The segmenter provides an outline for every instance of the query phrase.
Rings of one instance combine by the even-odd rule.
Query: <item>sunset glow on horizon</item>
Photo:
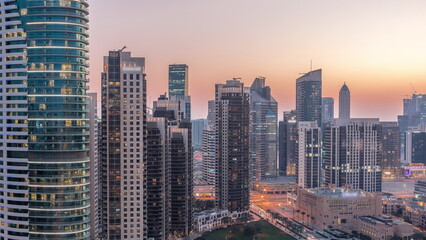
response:
[[[267,1],[243,0],[228,1],[184,0],[179,1],[165,0],[156,1],[138,0],[101,0],[91,1],[90,74],[90,90],[100,93],[100,79],[103,57],[111,50],[127,47],[134,57],[145,57],[148,89],[148,104],[167,91],[168,64],[181,63],[189,65],[189,90],[192,100],[192,118],[205,118],[207,114],[207,101],[214,98],[214,85],[236,77],[241,77],[243,82],[249,87],[257,76],[264,76],[279,104],[280,119],[283,110],[295,109],[295,93],[296,79],[303,73],[309,71],[311,59],[314,69],[322,68],[323,72],[323,97],[334,97],[336,117],[338,113],[338,92],[345,81],[352,94],[352,117],[379,117],[383,120],[396,120],[397,115],[402,113],[402,99],[415,92],[426,93],[426,16],[426,0],[405,1],[389,0],[366,1],[312,0],[289,1],[285,0],[271,0]]]

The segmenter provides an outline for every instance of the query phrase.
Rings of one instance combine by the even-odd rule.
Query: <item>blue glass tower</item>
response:
[[[0,0],[0,6],[2,13],[2,30],[5,35],[2,46],[3,69],[1,74],[2,90],[2,98],[9,102],[2,106],[2,123],[6,128],[8,137],[2,139],[3,146],[8,146],[2,153],[0,162],[3,172],[7,165],[7,178],[12,180],[7,188],[0,184],[0,191],[7,196],[5,208],[0,210],[0,215],[7,215],[6,226],[0,233],[0,238],[11,239],[89,239],[89,209],[90,205],[89,188],[89,142],[88,119],[86,105],[88,45],[87,37],[88,23],[88,3],[84,0]]]

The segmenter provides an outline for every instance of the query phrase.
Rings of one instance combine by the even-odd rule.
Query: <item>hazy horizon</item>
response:
[[[100,74],[102,70],[103,58],[109,50],[120,49],[124,46],[135,56],[146,58],[146,67],[149,105],[161,94],[167,91],[168,64],[183,63],[189,65],[189,91],[192,98],[192,118],[205,118],[207,114],[207,101],[214,98],[214,85],[236,77],[241,77],[243,82],[249,86],[257,76],[264,76],[279,104],[280,119],[283,111],[295,108],[295,86],[299,73],[310,71],[310,61],[313,60],[313,69],[323,68],[323,97],[335,97],[335,115],[338,115],[338,92],[345,81],[352,94],[352,117],[379,117],[383,120],[396,120],[396,116],[402,113],[402,99],[414,92],[426,94],[426,31],[422,31],[426,22],[426,1],[417,0],[409,1],[384,0],[372,1],[350,1],[327,0],[323,1],[307,0],[296,1],[274,0],[261,2],[253,0],[218,1],[188,0],[177,1],[167,0],[156,1],[138,0],[105,0],[92,2],[90,8],[90,69],[91,91],[100,92]]]

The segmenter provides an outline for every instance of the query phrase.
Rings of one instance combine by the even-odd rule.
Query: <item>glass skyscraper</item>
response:
[[[185,64],[172,64],[174,65],[169,65],[169,97],[176,96],[188,96],[188,66]]]
[[[1,228],[0,239],[89,239],[89,209],[90,205],[89,188],[89,134],[86,103],[88,55],[87,56],[88,4],[85,0],[18,0],[0,0],[2,43],[1,47],[2,69],[0,74],[1,88],[1,115],[2,135],[0,157],[0,191],[2,195],[0,213]]]

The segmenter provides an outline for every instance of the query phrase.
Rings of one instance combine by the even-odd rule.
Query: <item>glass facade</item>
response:
[[[173,65],[169,65],[169,97],[174,96],[188,96],[188,66],[184,64],[175,64]]]
[[[87,42],[88,34],[88,3],[83,0],[21,0],[16,2],[26,37],[27,52],[28,142],[28,175],[29,239],[89,239],[89,209],[90,205],[89,188],[89,134],[86,102],[88,55]]]

